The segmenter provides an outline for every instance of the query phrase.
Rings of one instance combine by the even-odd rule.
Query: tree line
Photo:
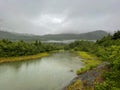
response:
[[[55,50],[58,50],[62,48],[62,46],[55,44],[49,44],[41,43],[40,41],[36,41],[31,43],[26,42],[21,40],[21,41],[12,42],[12,41],[5,39],[1,40],[0,41],[0,57],[7,57],[22,56],[33,55],[38,53],[47,52]]]

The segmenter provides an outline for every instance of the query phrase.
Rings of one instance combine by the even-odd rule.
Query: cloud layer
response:
[[[105,30],[110,32],[115,30],[120,29],[120,17],[119,19],[120,13],[120,0],[0,0],[0,27],[3,31],[3,29],[10,31],[18,32],[21,33],[40,34],[45,34],[64,33],[81,33],[96,30]]]

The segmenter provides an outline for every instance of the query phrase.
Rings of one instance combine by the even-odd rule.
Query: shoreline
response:
[[[45,53],[41,53],[33,55],[24,56],[12,57],[4,57],[0,58],[0,65],[1,63],[12,62],[21,61],[32,60],[37,59],[48,56],[50,54],[46,52]]]
[[[95,87],[97,83],[101,83],[104,82],[104,77],[102,76],[104,72],[108,70],[108,66],[106,66],[110,64],[108,62],[104,62],[99,65],[94,69],[88,70],[88,71],[81,74],[72,79],[68,85],[61,90],[95,90]]]
[[[57,50],[53,51],[40,53],[33,55],[23,56],[9,57],[0,57],[0,65],[2,63],[13,62],[20,61],[31,60],[38,59],[48,56],[53,53],[59,52],[63,52],[65,50]]]
[[[76,89],[80,90],[84,90],[82,89],[89,90],[95,90],[93,89],[95,80],[100,77],[101,79],[100,75],[103,73],[99,71],[105,70],[103,69],[105,66],[101,60],[96,56],[90,53],[82,51],[76,51],[78,52],[74,52],[84,60],[81,61],[83,61],[85,65],[84,67],[77,70],[76,72],[77,76],[71,80],[71,81],[67,86],[62,89],[65,90],[74,90],[72,89],[78,90]]]
[[[82,59],[83,63],[84,61],[85,67],[81,68],[78,70],[77,70],[76,74],[78,75],[88,71],[94,68],[95,68],[103,62],[100,60],[101,59],[96,56],[90,53],[82,51],[78,51],[77,53],[79,57],[80,56],[83,60]]]

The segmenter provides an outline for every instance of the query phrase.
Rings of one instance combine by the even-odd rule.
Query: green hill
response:
[[[53,34],[48,35],[44,35],[43,38],[44,38],[47,39],[45,38],[52,40],[50,39],[55,40],[65,40],[78,39],[79,40],[80,39],[91,40],[95,40],[100,39],[108,34],[107,32],[100,30],[96,31],[90,32],[87,33],[77,34],[55,34],[51,35]]]
[[[38,35],[23,34],[14,33],[5,31],[0,31],[0,39],[9,39],[14,41],[19,40],[31,41],[40,40],[44,41],[47,40],[69,40],[74,39],[78,40],[82,39],[87,40],[95,40],[100,39],[108,34],[107,32],[100,30],[96,31],[90,32],[87,33],[77,34],[52,34],[40,36]]]

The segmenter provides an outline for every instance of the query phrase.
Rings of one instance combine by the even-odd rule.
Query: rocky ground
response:
[[[102,76],[103,72],[106,72],[104,71],[108,70],[108,64],[110,63],[105,62],[101,64],[97,67],[98,68],[93,69],[79,75],[72,80],[69,85],[64,88],[63,90],[94,90],[95,84],[97,82],[101,83],[102,81],[103,83],[104,79]]]

